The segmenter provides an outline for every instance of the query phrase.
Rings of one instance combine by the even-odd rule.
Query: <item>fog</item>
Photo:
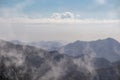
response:
[[[85,23],[77,24],[78,23],[74,24],[66,24],[68,23],[61,24],[57,23],[55,24],[51,23],[47,24],[29,24],[25,23],[27,24],[0,24],[1,27],[0,32],[0,38],[3,39],[8,40],[12,40],[29,41],[42,41],[40,40],[49,41],[53,41],[58,40],[70,42],[72,41],[79,40],[89,41],[92,40],[101,39],[109,37],[111,37],[119,41],[120,41],[120,39],[118,35],[120,34],[120,28],[118,23],[87,23],[83,24]]]

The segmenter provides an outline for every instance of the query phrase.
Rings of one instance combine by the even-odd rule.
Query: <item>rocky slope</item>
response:
[[[109,61],[103,58],[97,58],[89,55],[74,57],[67,55],[58,53],[60,52],[54,51],[49,51],[51,52],[42,49],[31,46],[25,45],[20,45],[11,43],[6,41],[0,40],[0,79],[3,80],[119,80],[120,78],[120,65],[117,61],[117,65],[115,65]]]
[[[23,45],[16,45],[9,42],[8,42],[1,40],[0,43],[0,64],[1,62],[0,69],[0,77],[2,77],[2,80],[72,80],[70,79],[75,80],[75,79],[77,80],[81,79],[82,80],[88,80],[89,75],[87,74],[90,74],[88,70],[86,69],[83,70],[85,71],[81,71],[81,69],[77,66],[74,63],[70,57],[60,54],[59,53],[55,51],[49,52],[42,49],[36,48],[31,46]]]

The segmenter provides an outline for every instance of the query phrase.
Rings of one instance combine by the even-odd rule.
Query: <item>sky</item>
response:
[[[57,40],[68,41],[83,40],[87,41],[92,40],[101,39],[105,38],[110,37],[114,38],[120,41],[119,34],[120,36],[120,26],[119,28],[120,20],[120,0],[0,0],[0,37],[1,39],[10,40],[30,41],[39,41],[43,40],[48,41]]]

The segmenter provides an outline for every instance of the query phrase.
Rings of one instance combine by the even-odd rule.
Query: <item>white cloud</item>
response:
[[[53,13],[53,16],[52,14],[51,18],[56,19],[61,19],[61,14],[59,13]]]
[[[27,2],[26,3],[17,5],[18,7],[12,9],[12,12],[9,11],[11,10],[5,10],[2,12],[6,13],[8,13],[4,15],[8,15],[10,17],[3,17],[5,16],[1,17],[0,18],[0,23],[6,23],[4,24],[9,23],[26,23],[30,24],[39,23],[64,23],[73,24],[80,23],[78,24],[85,23],[83,24],[94,23],[120,23],[120,20],[119,19],[115,20],[110,19],[112,20],[105,20],[107,19],[103,20],[91,19],[82,19],[80,18],[80,14],[75,14],[71,12],[56,13],[53,13],[51,17],[49,18],[30,18],[26,16],[23,14],[22,14],[19,16],[14,14],[13,13],[14,17],[11,17],[12,14],[8,14],[10,13],[16,12],[18,10],[16,9],[21,9],[21,11]],[[22,5],[21,6],[21,7],[18,6]],[[18,14],[20,13],[15,13]]]
[[[64,13],[63,13],[61,17],[62,17],[62,19],[70,18],[74,18],[74,14],[70,12],[66,12]]]
[[[63,13],[53,13],[53,16],[52,14],[51,18],[56,19],[72,19],[76,16],[71,12],[65,12]]]
[[[104,20],[90,19],[70,19],[72,18],[68,19],[69,18],[65,19],[60,19],[46,18],[32,19],[34,18],[0,18],[0,23],[6,23],[4,24],[9,23],[26,23],[30,24],[43,23],[64,23],[73,24],[80,23],[78,24],[85,23],[83,24],[96,23],[120,23],[120,20],[119,19],[113,20]]]
[[[96,2],[102,5],[107,3],[107,0],[96,0]]]

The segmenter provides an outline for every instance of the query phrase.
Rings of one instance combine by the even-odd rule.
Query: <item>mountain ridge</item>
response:
[[[64,46],[60,49],[59,48],[59,52],[65,54],[75,57],[88,54],[97,56],[98,57],[102,57],[108,59],[108,60],[113,62],[119,60],[120,58],[120,43],[114,39],[110,38],[105,38],[107,39],[92,41],[78,41],[78,40],[74,42],[68,44]],[[112,56],[114,57],[111,57]]]
[[[109,64],[109,60],[108,62],[107,60],[102,58],[100,59],[95,58],[92,54],[92,56],[89,55],[76,58],[69,56],[65,54],[61,54],[57,51],[50,51],[50,52],[43,49],[37,48],[33,46],[26,45],[22,45],[14,44],[10,42],[1,40],[0,43],[0,77],[2,77],[2,80],[41,80],[114,80],[112,79],[118,80],[120,80],[116,78],[119,78],[120,74],[117,73],[120,72],[120,71],[119,67],[113,66],[114,67],[104,65],[100,66],[102,63],[100,62],[106,62],[103,64]],[[94,58],[95,63],[99,63],[93,66],[91,62]],[[114,75],[111,74],[115,73],[114,74]],[[96,67],[98,68],[95,68]]]

